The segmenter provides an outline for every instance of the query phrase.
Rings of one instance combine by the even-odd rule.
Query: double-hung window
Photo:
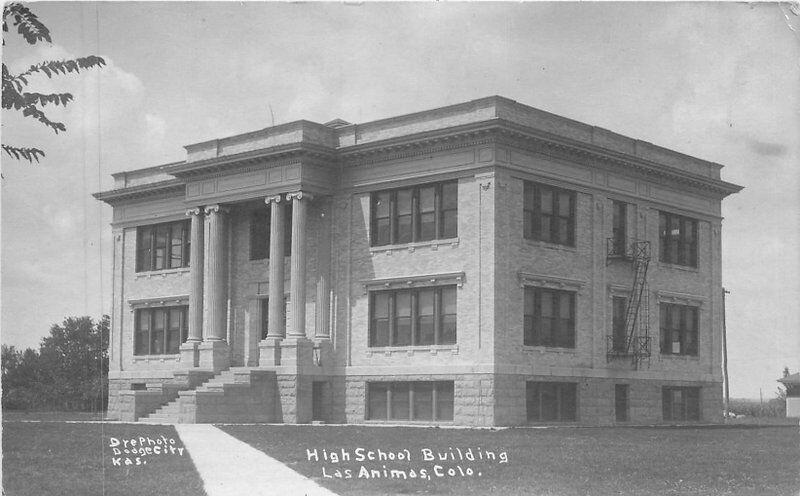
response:
[[[627,204],[620,201],[612,201],[612,251],[611,255],[618,256],[625,256],[627,251]]]
[[[371,245],[378,246],[457,237],[458,183],[453,181],[449,182],[424,185],[408,188],[376,192],[371,195]]]
[[[612,350],[615,352],[623,352],[627,351],[627,338],[625,322],[628,299],[624,297],[614,296],[612,299]]]
[[[136,272],[152,271],[185,267],[189,267],[190,239],[190,221],[182,221],[137,227],[137,243]]]
[[[524,186],[523,219],[524,225],[524,238],[569,246],[575,246],[575,210],[576,196],[575,192],[542,184],[525,181]]]
[[[370,322],[369,347],[443,345],[456,343],[457,336],[456,323],[456,285],[450,286],[426,287],[410,289],[373,291],[370,296]]]
[[[263,205],[251,212],[250,217],[250,260],[260,260],[269,258],[270,237],[271,225],[271,214],[269,206]],[[286,256],[290,256],[291,250],[291,236],[292,208],[291,203],[284,208],[285,215],[284,222],[284,252]]]
[[[135,332],[134,355],[151,355],[178,354],[180,344],[186,341],[188,333],[187,313],[188,305],[180,306],[137,309],[135,313]]]
[[[659,258],[661,262],[692,267],[697,267],[698,255],[698,220],[661,211],[659,215],[659,229],[660,243]]]
[[[686,305],[662,303],[659,308],[660,316],[661,353],[667,355],[697,355],[698,351],[698,307]]]
[[[535,287],[526,287],[524,294],[524,345],[569,348],[575,348],[575,292]]]

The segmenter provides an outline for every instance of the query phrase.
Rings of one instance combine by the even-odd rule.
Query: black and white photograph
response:
[[[600,495],[800,496],[800,5],[796,2],[141,2],[37,1],[3,3],[0,213],[0,341],[2,345],[2,496],[169,496]]]

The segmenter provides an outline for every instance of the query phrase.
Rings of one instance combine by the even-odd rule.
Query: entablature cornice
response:
[[[744,189],[737,185],[691,172],[683,171],[638,157],[617,152],[602,147],[536,131],[510,122],[504,122],[498,129],[497,143],[571,162],[591,166],[605,165],[627,173],[633,171],[650,178],[665,179],[711,192],[723,197]]]
[[[96,199],[112,205],[128,200],[134,200],[146,198],[151,199],[159,197],[165,197],[182,196],[185,191],[185,182],[180,179],[172,179],[168,180],[144,184],[95,193],[93,195]]]
[[[722,197],[742,190],[740,186],[699,174],[681,170],[636,156],[625,154],[596,145],[540,131],[499,118],[479,123],[453,127],[438,132],[427,132],[361,145],[354,145],[339,149],[339,159],[343,167],[358,167],[396,160],[406,159],[479,145],[499,144],[552,157],[574,163],[592,166],[603,165],[629,174],[633,171],[651,178],[665,179],[714,193]]]
[[[223,175],[232,170],[249,169],[256,170],[272,166],[277,162],[298,162],[315,161],[315,163],[329,163],[335,159],[335,153],[334,149],[311,143],[292,143],[264,149],[255,150],[231,155],[220,156],[191,162],[187,162],[164,168],[164,171],[179,178],[193,178],[199,176]]]

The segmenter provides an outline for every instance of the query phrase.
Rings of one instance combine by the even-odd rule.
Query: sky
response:
[[[48,107],[48,115],[65,123],[68,132],[56,135],[34,120],[3,110],[1,142],[43,148],[48,155],[35,166],[2,156],[0,215],[0,341],[19,347],[36,347],[52,325],[71,315],[100,316],[110,311],[111,209],[89,195],[113,187],[110,173],[183,160],[185,145],[300,119],[324,122],[337,118],[358,123],[447,105],[498,94],[541,109],[725,165],[723,179],[746,187],[723,202],[723,284],[730,292],[726,300],[731,397],[773,398],[783,367],[800,370],[800,256],[798,250],[800,220],[800,17],[786,5],[727,3],[390,3],[121,3],[58,2],[29,5],[52,33],[53,44],[26,45],[13,30],[7,34],[2,61],[16,72],[37,61],[96,54],[105,57],[107,67],[75,75],[31,80],[31,88],[41,91],[70,91],[76,100],[65,109]]]

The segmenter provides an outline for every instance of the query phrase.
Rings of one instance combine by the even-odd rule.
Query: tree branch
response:
[[[6,152],[10,156],[18,160],[25,159],[32,163],[34,159],[39,163],[39,156],[44,157],[45,153],[41,150],[36,148],[20,147],[16,147],[4,144],[2,144],[2,150]]]

